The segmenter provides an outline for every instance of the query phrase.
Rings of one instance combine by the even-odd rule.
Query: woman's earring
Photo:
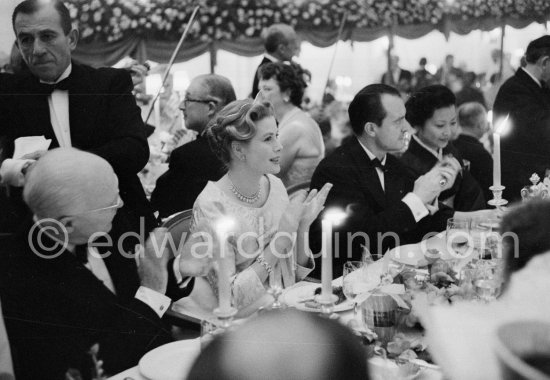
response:
[[[285,97],[283,98],[284,102],[289,102],[289,97]]]
[[[246,161],[246,155],[241,155],[240,160],[242,161]]]

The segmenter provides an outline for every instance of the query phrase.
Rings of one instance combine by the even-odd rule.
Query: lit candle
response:
[[[322,222],[322,274],[321,272],[322,287],[321,298],[328,301],[332,295],[332,263],[333,259],[332,248],[332,227],[342,222],[346,215],[342,210],[330,210],[326,212]]]
[[[227,235],[234,225],[234,221],[229,218],[223,218],[218,221],[216,228],[216,231],[220,248],[220,256],[218,260],[218,285],[219,307],[219,311],[222,313],[228,313],[231,309],[231,299],[230,278],[229,274],[231,265],[230,259],[226,252],[226,245]]]
[[[326,218],[322,220],[322,269],[322,288],[321,297],[324,299],[328,299],[332,293],[332,222]]]
[[[493,141],[494,145],[493,154],[493,186],[497,187],[501,187],[501,172],[500,139],[501,134],[505,131],[507,120],[508,122],[509,114],[506,117],[495,130],[493,134]]]

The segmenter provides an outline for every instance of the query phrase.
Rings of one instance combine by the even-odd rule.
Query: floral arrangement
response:
[[[347,13],[346,29],[389,27],[393,25],[428,24],[438,25],[446,15],[465,19],[491,17],[504,17],[538,19],[550,13],[550,3],[546,0],[393,0],[389,1],[373,0],[230,0],[222,1],[210,0],[65,0],[73,19],[78,25],[83,39],[87,41],[98,40],[112,42],[131,35],[140,35],[163,40],[178,40],[193,9],[197,4],[201,5],[197,21],[190,31],[190,40],[216,40],[260,37],[263,29],[274,23],[287,23],[299,30],[316,30],[338,29],[344,14]]]

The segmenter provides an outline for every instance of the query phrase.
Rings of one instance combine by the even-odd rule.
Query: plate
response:
[[[138,367],[141,374],[149,380],[180,380],[186,378],[195,360],[200,353],[200,338],[192,339],[178,341],[166,344],[151,351],[144,355],[139,362]]]
[[[447,249],[445,235],[445,231],[429,238],[419,243],[399,246],[394,248],[388,252],[390,259],[399,263],[416,267],[421,267],[426,266],[429,264],[426,258],[426,254],[430,255],[433,249],[440,253],[440,258],[444,260],[461,259],[467,258],[467,256],[464,257],[450,254]]]
[[[307,306],[303,301],[308,300],[313,298],[315,289],[321,287],[321,284],[313,283],[310,283],[297,287],[290,288],[285,291],[283,295],[283,300],[288,306],[293,307],[297,309],[302,311],[315,312],[320,312],[320,308],[312,308]],[[346,300],[339,304],[334,306],[334,312],[341,312],[353,309],[353,302]]]

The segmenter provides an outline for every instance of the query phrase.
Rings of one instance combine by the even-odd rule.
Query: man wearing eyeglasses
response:
[[[179,106],[183,113],[186,127],[199,133],[197,139],[175,149],[171,154],[169,161],[169,170],[158,178],[155,189],[152,194],[151,201],[154,209],[158,210],[161,218],[167,217],[177,212],[192,208],[196,198],[204,188],[208,181],[216,181],[221,178],[224,173],[223,166],[210,147],[204,132],[207,125],[219,111],[227,104],[236,99],[235,93],[230,81],[223,76],[212,74],[206,74],[194,78],[187,89],[184,99]]]
[[[118,180],[111,166],[99,156],[69,148],[59,148],[47,152],[28,173],[23,197],[34,215],[35,223],[23,234],[3,243],[0,249],[2,264],[0,268],[0,295],[9,338],[13,351],[15,376],[21,379],[62,379],[69,368],[78,369],[84,377],[92,366],[87,353],[94,344],[99,343],[98,358],[104,361],[104,370],[110,375],[136,365],[145,352],[171,340],[170,333],[162,319],[172,300],[164,295],[175,281],[174,265],[168,259],[170,245],[163,245],[165,231],[157,228],[138,249],[139,255],[137,270],[133,250],[127,251],[125,235],[113,230],[113,218],[122,204],[118,191]],[[208,272],[209,260],[181,259],[178,270],[202,263],[203,267],[195,266],[192,273],[185,269],[180,276],[199,275]],[[187,288],[178,289],[179,297],[186,295],[193,286],[189,280]],[[101,236],[114,239],[111,244],[96,239]]]

